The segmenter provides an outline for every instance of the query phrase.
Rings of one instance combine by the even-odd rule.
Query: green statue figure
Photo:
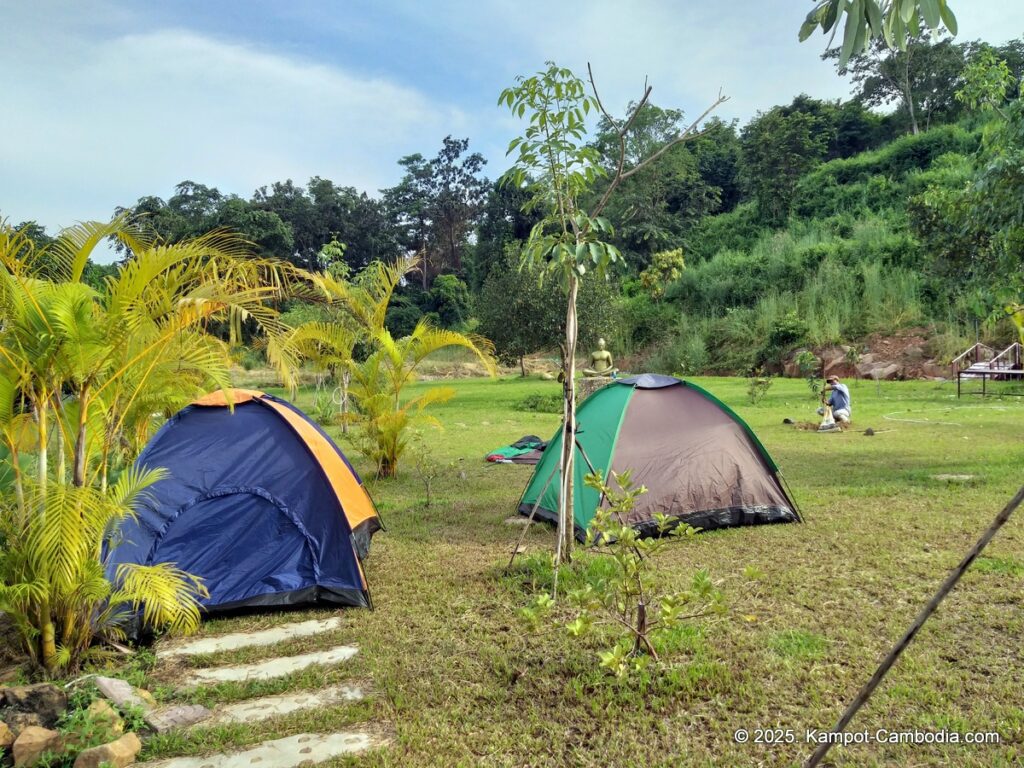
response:
[[[611,353],[606,350],[606,341],[602,338],[598,340],[598,349],[592,352],[590,356],[590,367],[582,369],[583,375],[590,377],[611,377],[617,373],[618,369],[614,367],[613,360]]]

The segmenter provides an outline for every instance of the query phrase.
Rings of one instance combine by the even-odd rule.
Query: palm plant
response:
[[[0,435],[11,490],[0,489],[0,518],[8,542],[0,564],[3,580],[0,602],[18,619],[28,652],[49,671],[78,664],[95,631],[115,617],[126,602],[145,606],[144,619],[179,630],[194,627],[194,596],[201,588],[189,577],[167,566],[120,572],[110,585],[103,576],[99,556],[111,528],[130,511],[138,495],[153,476],[139,477],[125,470],[161,420],[207,390],[230,388],[228,343],[210,333],[211,326],[226,325],[231,341],[239,337],[242,323],[249,321],[266,335],[270,360],[289,382],[297,358],[270,302],[305,276],[290,266],[247,257],[246,243],[223,231],[168,246],[155,241],[118,218],[108,224],[86,223],[65,230],[50,247],[37,251],[23,234],[0,225]],[[118,238],[133,254],[97,291],[82,282],[82,274],[95,247],[107,237]],[[111,472],[126,471],[126,485],[110,482]]]
[[[311,363],[315,369],[324,373],[331,384],[337,383],[340,396],[337,413],[343,434],[348,432],[348,416],[349,390],[352,374],[350,364],[356,343],[365,335],[348,317],[336,317],[328,320],[306,322],[299,325],[286,336],[285,343],[304,361]],[[322,393],[322,380],[318,375],[316,383],[316,398],[318,406],[322,397],[327,397],[328,410],[333,412],[333,394]]]
[[[61,485],[44,491],[40,485],[29,485],[26,515],[16,506],[3,509],[0,519],[3,536],[8,545],[0,551],[0,606],[18,628],[30,659],[48,670],[74,666],[89,654],[96,632],[117,639],[122,638],[126,624],[142,609],[145,624],[188,633],[198,627],[200,616],[197,595],[207,594],[200,582],[169,564],[121,566],[112,582],[106,578],[103,556],[115,542],[111,538],[122,520],[132,514],[146,488],[165,474],[160,470],[141,472],[126,470],[107,493],[88,487]]]
[[[481,337],[433,327],[426,321],[421,321],[410,335],[396,340],[385,325],[387,308],[395,289],[405,274],[417,265],[417,258],[410,257],[391,264],[373,263],[351,282],[325,275],[319,276],[320,284],[331,299],[338,301],[361,328],[373,350],[363,362],[347,361],[353,377],[351,393],[358,407],[359,420],[365,429],[359,444],[363,453],[376,464],[378,476],[389,477],[396,475],[398,463],[409,442],[408,428],[430,404],[450,399],[454,393],[450,388],[433,388],[414,398],[402,400],[404,386],[417,379],[417,369],[428,356],[445,347],[462,347],[476,355],[491,376],[496,374],[496,365],[491,342]]]

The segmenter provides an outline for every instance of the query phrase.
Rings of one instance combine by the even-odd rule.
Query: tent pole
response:
[[[863,704],[869,699],[882,680],[928,619],[1016,509],[1024,500],[1024,486],[1022,486],[993,521],[989,527],[963,558],[959,565],[950,573],[908,629],[880,663],[873,674],[844,712],[831,731],[833,735],[843,731]],[[835,742],[829,739],[821,742],[804,764],[802,768],[816,768]]]
[[[784,475],[781,470],[777,470],[776,474],[780,479],[786,493],[794,505],[794,512],[796,513],[798,522],[802,523],[804,522],[802,513],[797,502],[786,477]]]
[[[532,508],[522,532],[513,550],[508,564],[505,569],[506,574],[511,567],[522,543],[534,519],[536,512],[543,497],[550,485],[558,468],[557,464],[552,470],[535,503]]]
[[[597,471],[584,450],[582,446],[577,439],[575,443],[588,467],[591,474],[596,475]],[[605,502],[605,496],[603,492],[599,500],[599,506]],[[607,483],[607,478],[604,479]]]

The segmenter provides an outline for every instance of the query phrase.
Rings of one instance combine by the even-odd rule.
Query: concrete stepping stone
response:
[[[332,707],[342,703],[362,700],[365,696],[364,690],[358,686],[343,684],[318,690],[271,696],[236,703],[219,708],[211,720],[206,724],[216,724],[246,722],[255,722],[307,709]]]
[[[241,752],[217,754],[203,757],[185,757],[135,764],[135,768],[296,768],[302,765],[321,762],[344,755],[360,753],[368,749],[386,744],[386,740],[363,731],[344,731],[327,734],[303,734],[261,743],[255,747]]]
[[[286,657],[276,658],[249,664],[194,670],[184,681],[185,687],[208,683],[257,681],[277,678],[317,665],[328,665],[340,663],[349,659],[358,653],[358,647],[343,645],[321,651]]]
[[[975,479],[975,475],[969,474],[938,474],[930,476],[935,480],[941,482],[946,482],[951,484],[962,483],[968,483]]]
[[[156,654],[158,658],[207,654],[247,647],[273,645],[289,639],[316,635],[336,630],[342,627],[341,617],[332,617],[322,620],[318,619],[286,624],[255,632],[241,632],[211,637],[205,637],[159,649]]]

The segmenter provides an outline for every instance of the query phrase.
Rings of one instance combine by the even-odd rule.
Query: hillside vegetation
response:
[[[1024,116],[1018,96],[1024,64],[1024,40],[998,46],[921,35],[903,53],[874,44],[837,71],[854,86],[851,100],[829,102],[802,95],[756,115],[744,125],[712,118],[700,132],[617,186],[602,214],[615,229],[608,240],[624,256],[607,284],[589,274],[580,282],[581,351],[603,336],[629,367],[676,373],[741,373],[779,370],[796,349],[842,343],[860,354],[869,338],[909,329],[928,342],[928,354],[942,363],[980,338],[997,345],[1017,338],[1005,308],[1021,305],[1024,244],[1024,182],[1020,177]],[[470,149],[470,139],[448,136],[435,156],[413,154],[397,160],[403,174],[397,185],[372,194],[317,176],[303,186],[289,179],[260,187],[248,198],[184,180],[167,199],[149,195],[118,211],[171,244],[217,228],[233,229],[252,242],[255,253],[347,279],[376,261],[393,262],[415,253],[421,265],[398,286],[387,312],[388,330],[403,338],[425,317],[438,326],[491,338],[500,359],[510,366],[537,352],[557,353],[564,326],[565,298],[554,280],[540,285],[537,274],[521,268],[523,248],[541,214],[527,205],[535,186],[488,178],[485,158]],[[625,133],[624,160],[632,166],[677,136],[689,118],[680,110],[647,103]],[[590,127],[588,156],[611,172],[621,151],[616,127],[606,117]],[[319,309],[293,297],[283,308],[285,321],[296,325],[323,316]],[[113,267],[91,264],[85,279],[97,286]],[[32,224],[21,230],[43,245],[51,238]],[[600,197],[612,173],[587,193]],[[245,365],[260,365],[249,349]]]

